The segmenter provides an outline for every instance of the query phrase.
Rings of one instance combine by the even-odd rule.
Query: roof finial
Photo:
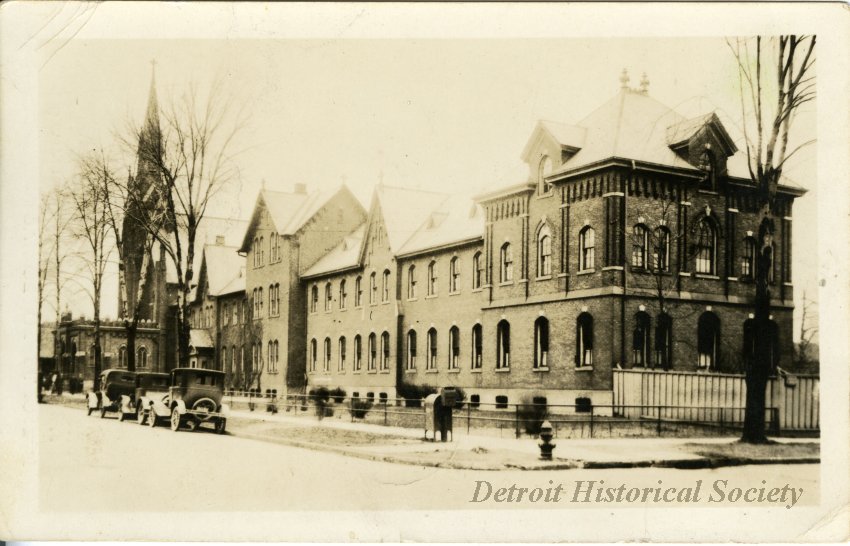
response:
[[[640,83],[640,93],[647,96],[649,87],[650,82],[647,76],[646,72],[643,72],[642,77]]]
[[[621,85],[621,89],[627,89],[630,78],[629,77],[628,72],[626,68],[623,68],[619,80]]]

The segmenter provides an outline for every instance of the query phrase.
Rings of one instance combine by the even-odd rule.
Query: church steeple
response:
[[[144,174],[153,175],[157,172],[156,167],[153,163],[153,157],[158,151],[158,140],[160,137],[160,130],[158,100],[156,90],[155,60],[151,60],[151,80],[147,107],[144,121],[139,136],[139,140],[137,153],[138,157],[137,174],[137,178]]]

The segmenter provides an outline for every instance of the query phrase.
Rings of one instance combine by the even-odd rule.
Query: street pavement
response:
[[[164,425],[154,429],[131,422],[121,423],[110,413],[105,420],[77,408],[55,405],[39,405],[39,502],[42,511],[188,511],[377,510],[506,508],[491,495],[481,502],[472,502],[477,492],[480,501],[489,486],[494,494],[500,488],[518,487],[547,489],[564,483],[564,502],[516,502],[510,508],[548,508],[599,507],[593,503],[569,503],[577,482],[604,482],[607,487],[659,487],[685,489],[703,480],[703,497],[707,498],[717,480],[727,480],[723,488],[803,488],[798,504],[803,506],[818,503],[820,465],[788,465],[746,466],[693,470],[649,468],[591,470],[587,469],[526,471],[516,470],[491,471],[447,469],[373,461],[227,435],[220,436],[209,431],[173,432]]]

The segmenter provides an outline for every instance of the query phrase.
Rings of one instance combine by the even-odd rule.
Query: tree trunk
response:
[[[741,441],[749,443],[767,443],[765,428],[765,404],[767,383],[772,371],[771,353],[770,310],[770,291],[769,280],[772,255],[773,221],[767,214],[759,227],[759,238],[761,244],[756,273],[756,288],[754,321],[755,353],[748,363],[746,377],[747,392],[745,417]]]

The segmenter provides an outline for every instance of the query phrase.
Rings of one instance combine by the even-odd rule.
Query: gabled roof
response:
[[[224,239],[223,245],[235,246],[239,244],[242,240],[247,224],[246,220],[235,218],[225,218],[210,216],[204,216],[198,226],[195,239],[194,272],[196,279],[200,271],[204,245],[211,245],[216,243],[219,237]],[[176,270],[171,259],[166,258],[166,279],[168,283],[177,283],[177,278]],[[181,230],[181,240],[184,256],[187,248],[187,243],[184,239],[186,230]]]
[[[423,224],[430,214],[450,198],[449,194],[423,190],[418,190],[389,186],[381,184],[375,189],[372,209],[369,215],[375,215],[377,205],[383,218],[390,248],[392,254],[398,255],[404,245]],[[370,217],[370,225],[374,219]]]
[[[262,190],[259,194],[253,210],[251,219],[240,246],[239,252],[247,252],[250,248],[256,227],[260,219],[259,213],[264,207],[268,210],[270,219],[277,233],[287,236],[296,234],[326,203],[341,192],[349,193],[353,202],[358,203],[344,183],[340,188],[332,191],[318,190],[309,193],[301,192],[287,192],[267,190]]]
[[[245,259],[237,253],[238,248],[234,246],[208,245],[204,246],[205,273],[207,278],[209,295],[216,296],[234,292],[233,288],[237,288],[241,278],[241,289],[244,290],[245,282],[243,271]],[[231,291],[225,293],[225,288]]]
[[[483,238],[485,225],[484,212],[470,197],[451,196],[439,205],[426,219],[423,225],[419,227],[398,252],[399,256],[421,252],[467,241],[471,241]]]
[[[700,116],[675,123],[667,128],[667,134],[668,145],[672,148],[676,148],[683,145],[705,127],[708,126],[713,130],[725,149],[726,156],[730,156],[738,150],[736,145],[715,113],[711,112]]]
[[[189,345],[196,349],[203,348],[213,348],[213,343],[209,332],[205,329],[194,329],[190,329],[190,336]]]
[[[539,120],[526,144],[521,156],[524,161],[528,162],[532,160],[530,156],[536,144],[541,138],[548,137],[555,141],[564,151],[571,150],[575,151],[579,149],[583,146],[586,134],[586,128],[547,120]]]
[[[366,223],[359,226],[355,231],[345,237],[341,243],[332,249],[307,270],[303,273],[302,277],[308,278],[314,276],[340,271],[359,266],[362,246],[364,238]]]

